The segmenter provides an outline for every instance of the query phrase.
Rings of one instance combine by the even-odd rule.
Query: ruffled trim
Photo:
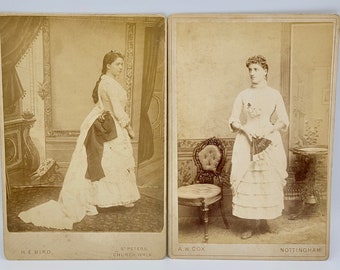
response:
[[[232,210],[233,215],[241,218],[250,219],[274,219],[282,215],[282,212],[283,208],[279,206],[274,207],[260,208],[252,208],[239,206],[235,206],[233,203],[233,212]]]
[[[140,199],[140,194],[137,187],[134,172],[130,172],[126,175],[121,175],[117,174],[114,176],[108,176],[104,178],[99,181],[93,183],[93,204],[94,204],[100,207],[108,207],[115,206],[124,205],[135,202]]]

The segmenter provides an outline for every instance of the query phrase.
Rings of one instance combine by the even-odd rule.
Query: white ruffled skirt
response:
[[[58,201],[51,200],[47,202],[20,213],[19,216],[25,223],[32,223],[37,226],[60,229],[72,229],[74,223],[81,221],[87,215],[94,215],[98,214],[96,206],[103,207],[107,207],[130,204],[138,200],[140,197],[136,182],[135,169],[132,146],[126,129],[121,128],[117,122],[116,125],[118,136],[116,139],[104,143],[102,162],[105,177],[98,181],[92,182],[85,178],[87,167],[87,158],[85,146],[83,144],[88,131],[94,121],[102,112],[101,108],[95,107],[83,122],[74,153],[73,153],[69,167],[65,177],[62,189],[60,193]]]
[[[235,141],[232,160],[231,184],[233,193],[233,215],[241,218],[252,219],[273,219],[281,216],[284,208],[284,194],[283,189],[286,183],[286,178],[288,175],[286,171],[286,156],[279,132],[275,132],[268,137],[273,143],[253,160],[250,159],[250,145],[248,139],[242,134],[238,134]]]

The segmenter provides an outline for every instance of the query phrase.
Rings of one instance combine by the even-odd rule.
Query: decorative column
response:
[[[127,23],[126,26],[126,41],[125,62],[125,74],[126,88],[128,100],[128,102],[126,106],[126,112],[130,115],[131,121],[133,116],[132,111],[133,90],[134,82],[134,76],[135,54],[135,45],[136,27],[136,23]]]

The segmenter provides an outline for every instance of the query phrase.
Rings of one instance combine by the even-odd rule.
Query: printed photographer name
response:
[[[296,253],[303,254],[315,254],[324,252],[322,247],[281,247],[280,250],[280,252],[288,254]]]
[[[52,251],[50,250],[44,250],[46,249],[40,250],[28,249],[26,250],[22,250],[19,252],[23,255],[51,255],[52,253]]]

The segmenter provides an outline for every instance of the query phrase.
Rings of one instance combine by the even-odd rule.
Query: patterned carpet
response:
[[[161,231],[164,225],[163,218],[164,214],[163,201],[153,198],[142,193],[140,200],[136,202],[134,208],[115,207],[104,209],[98,209],[99,214],[95,216],[86,216],[81,222],[74,224],[73,231],[90,232],[96,231],[125,232],[157,232]],[[53,229],[49,229],[42,227],[38,227],[31,224],[26,224],[18,218],[18,213],[45,202],[49,200],[57,200],[61,188],[49,187],[41,187],[39,188],[29,188],[14,190],[7,204],[8,224],[8,230],[11,232],[36,231],[56,231]]]

